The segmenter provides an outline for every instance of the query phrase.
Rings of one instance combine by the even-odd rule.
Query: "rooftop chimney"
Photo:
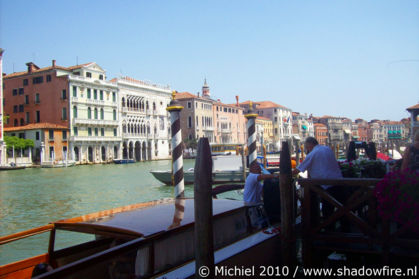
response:
[[[52,67],[54,67],[55,69],[56,65],[56,60],[54,60],[56,59],[52,60]]]
[[[31,73],[35,70],[39,69],[38,65],[37,67],[33,62],[30,62],[26,63],[26,64],[28,68],[28,73]]]
[[[236,100],[236,106],[239,107],[239,96],[237,95],[235,96]]]

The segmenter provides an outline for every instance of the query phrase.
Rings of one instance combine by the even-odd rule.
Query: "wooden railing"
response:
[[[54,224],[49,224],[47,225],[28,230],[9,235],[1,237],[0,238],[0,245],[1,245],[18,240],[24,238],[43,233],[50,231],[54,228]]]
[[[402,234],[406,232],[406,228],[382,219],[378,216],[376,200],[374,193],[375,186],[381,180],[377,179],[361,179],[345,178],[336,180],[314,179],[299,179],[298,183],[304,188],[304,197],[302,201],[302,229],[303,251],[303,261],[305,266],[312,266],[321,264],[315,251],[319,249],[365,254],[375,254],[380,257],[383,264],[388,264],[390,255],[397,255],[398,251],[408,248],[414,248],[416,252],[408,256],[415,257],[419,260],[419,238],[409,236],[400,238]],[[319,185],[335,185],[348,193],[346,201],[342,203],[336,199]],[[331,205],[334,209],[329,216],[320,216],[319,197],[323,206]],[[336,230],[337,223],[349,222],[349,231]]]

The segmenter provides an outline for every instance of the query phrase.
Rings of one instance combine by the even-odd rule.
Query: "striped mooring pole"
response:
[[[180,112],[183,108],[177,100],[175,100],[175,96],[176,92],[174,90],[172,93],[172,100],[167,108],[170,113],[171,121],[171,127],[172,141],[171,145],[172,149],[172,154],[173,178],[173,182],[175,189],[175,198],[184,197],[184,180],[183,165],[182,138],[180,126]]]
[[[249,109],[246,115],[245,116],[248,121],[247,123],[248,139],[248,145],[249,163],[249,167],[253,162],[257,160],[256,140],[256,136],[255,121],[258,115],[253,112],[253,104],[251,101],[249,104]]]

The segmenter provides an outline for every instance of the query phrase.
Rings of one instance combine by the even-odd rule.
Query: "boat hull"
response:
[[[136,162],[132,159],[116,159],[112,161],[116,164],[125,164],[134,163]]]
[[[244,182],[243,172],[239,171],[220,171],[212,173],[213,184],[229,183],[235,183]],[[171,177],[172,175],[170,171],[150,171],[155,178],[161,182],[167,185],[172,185],[172,181]],[[194,172],[186,171],[184,174],[184,184],[194,184]],[[247,171],[246,175],[249,173]]]

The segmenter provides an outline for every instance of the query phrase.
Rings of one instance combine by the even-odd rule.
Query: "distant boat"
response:
[[[69,161],[55,161],[57,162],[52,161],[48,161],[42,162],[41,167],[44,168],[57,168],[66,167],[70,167],[74,166],[76,162],[72,160],[67,160]]]
[[[17,170],[27,168],[24,166],[0,166],[0,171],[3,170]]]
[[[112,161],[116,164],[124,164],[135,163],[135,160],[133,159],[115,159]]]

